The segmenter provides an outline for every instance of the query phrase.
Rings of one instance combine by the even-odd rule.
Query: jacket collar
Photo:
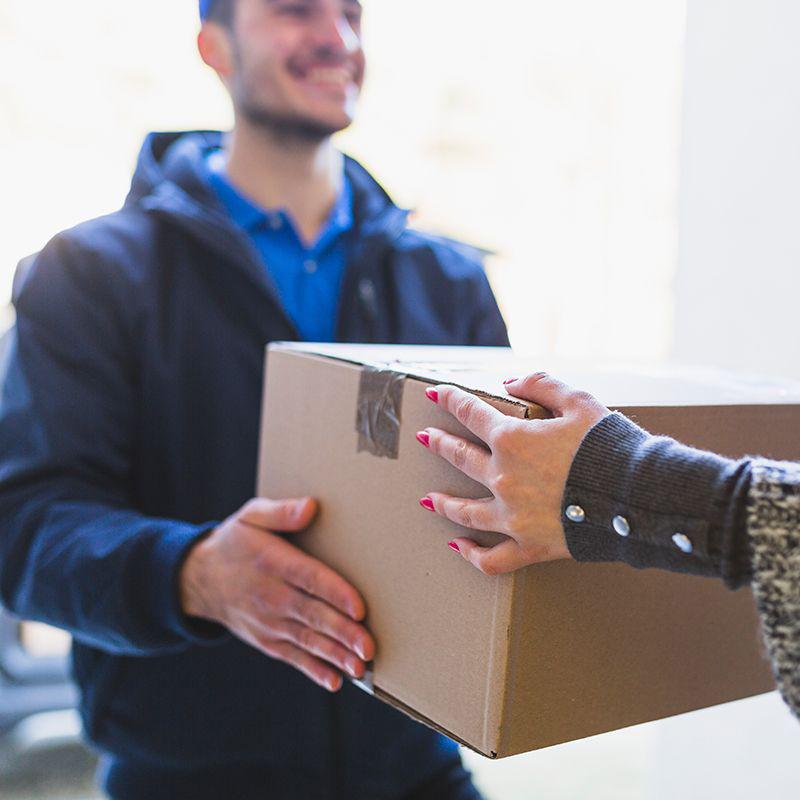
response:
[[[197,131],[185,133],[152,133],[148,135],[140,153],[126,206],[136,206],[171,217],[206,240],[219,239],[225,229],[225,238],[231,237],[234,227],[205,178],[204,151],[222,145],[222,133],[215,131]],[[406,228],[409,212],[396,206],[381,185],[354,159],[345,156],[345,171],[353,191],[354,226],[360,239],[394,240]]]

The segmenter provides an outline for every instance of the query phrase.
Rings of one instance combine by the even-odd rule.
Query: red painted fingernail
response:
[[[453,550],[460,553],[460,549],[458,545],[455,541],[450,541],[449,543],[448,541],[448,546]]]
[[[430,437],[428,433],[423,431],[416,434],[416,438],[423,446],[428,447],[430,446]]]
[[[433,500],[429,497],[425,497],[419,500],[420,505],[430,511],[435,511]]]
[[[428,388],[425,392],[426,397],[435,403],[438,403],[439,397],[438,391],[432,388]]]
[[[506,379],[503,383],[503,385],[507,385],[515,382],[519,379],[517,378],[508,378],[510,379]]]
[[[354,659],[347,658],[346,661],[346,668],[349,675],[354,678],[358,679],[362,677],[361,666],[360,662]]]

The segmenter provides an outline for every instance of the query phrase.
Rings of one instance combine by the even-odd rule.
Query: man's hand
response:
[[[273,532],[301,531],[309,525],[316,512],[316,501],[306,498],[298,500],[253,499],[191,549],[182,569],[180,583],[183,608],[187,614],[221,623],[242,640],[269,656],[287,662],[327,690],[336,691],[343,685],[341,671],[357,679],[364,676],[366,662],[374,657],[376,644],[360,622],[365,617],[365,605],[359,593],[338,574]]]
[[[433,492],[420,501],[423,506],[465,527],[507,534],[506,540],[492,547],[483,547],[467,537],[459,537],[449,544],[485,574],[505,573],[533,563],[570,557],[561,520],[561,502],[572,461],[586,433],[610,411],[587,393],[576,391],[542,372],[524,378],[506,381],[506,389],[510,394],[543,406],[555,418],[540,420],[522,420],[507,416],[478,398],[453,386],[439,386],[426,392],[429,398],[440,405],[486,444],[481,446],[435,428],[428,428],[417,435],[418,440],[473,479],[487,487],[493,496],[477,500],[453,497]]]

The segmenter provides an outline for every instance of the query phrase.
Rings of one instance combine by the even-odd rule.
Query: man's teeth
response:
[[[350,82],[352,78],[350,70],[343,68],[315,68],[308,72],[307,77],[311,82],[343,85]]]

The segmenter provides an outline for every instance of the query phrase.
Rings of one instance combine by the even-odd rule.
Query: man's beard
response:
[[[331,126],[316,120],[286,113],[275,112],[251,101],[241,100],[238,104],[238,111],[250,124],[267,132],[272,136],[282,141],[290,142],[294,141],[306,144],[318,144],[326,140],[344,128],[340,126]]]
[[[232,41],[233,55],[236,62],[238,79],[233,91],[237,112],[252,125],[264,131],[283,142],[316,145],[326,140],[349,125],[332,126],[316,120],[285,112],[280,112],[272,110],[256,100],[257,90],[253,76],[246,67],[244,58],[239,41],[234,37]]]

